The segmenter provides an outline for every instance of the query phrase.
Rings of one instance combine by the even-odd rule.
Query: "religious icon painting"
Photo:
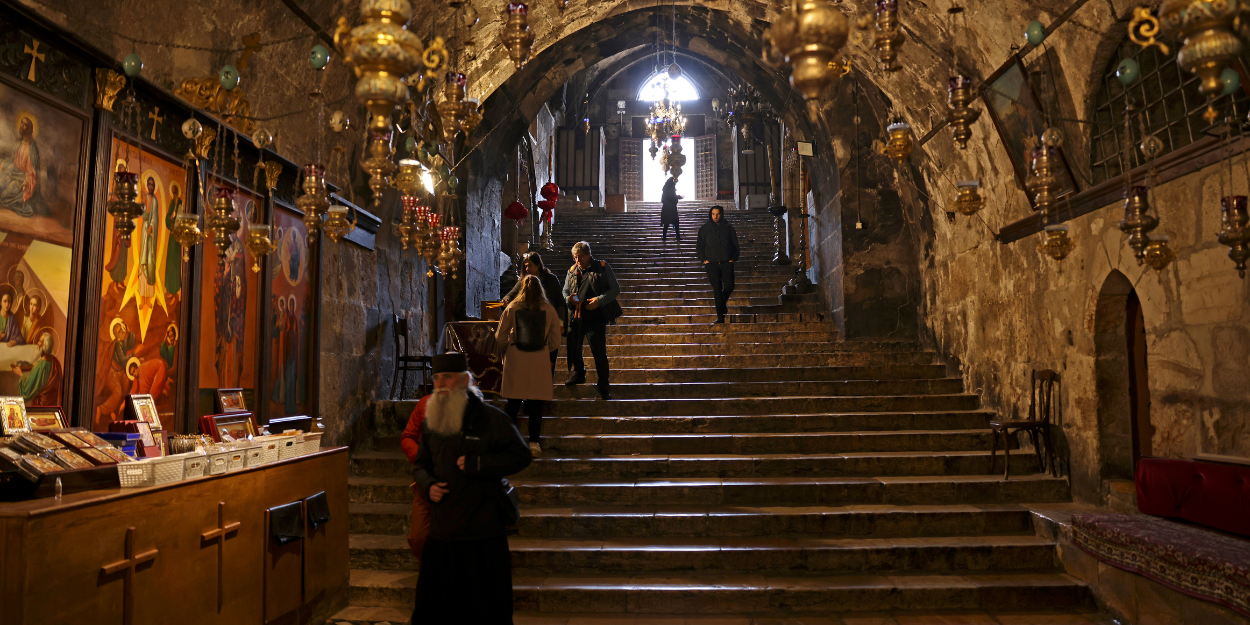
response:
[[[206,418],[211,425],[211,434],[217,442],[229,442],[245,440],[256,435],[257,431],[251,411],[217,415],[211,415]]]
[[[149,394],[132,394],[127,397],[127,415],[130,419],[141,421],[149,425],[152,429],[159,430],[163,428],[154,398]]]
[[[26,407],[27,419],[32,430],[36,432],[44,432],[68,427],[61,407],[57,406],[30,406]]]
[[[230,236],[231,243],[223,257],[219,255],[215,246],[205,246],[199,279],[201,297],[198,318],[198,413],[202,415],[225,411],[216,404],[217,388],[243,388],[248,395],[254,392],[256,385],[260,292],[260,274],[254,270],[255,260],[241,240],[249,225],[263,219],[264,204],[263,199],[238,189],[234,195],[235,217],[241,224],[239,230]],[[216,190],[219,182],[210,180],[208,198]]]
[[[266,334],[266,369],[261,380],[267,391],[266,417],[271,418],[311,413],[310,391],[313,338],[312,331],[315,314],[310,273],[312,266],[311,251],[307,243],[307,229],[298,214],[276,205],[274,213],[274,241],[278,247],[268,260],[269,299],[267,303]]]
[[[986,80],[983,94],[989,114],[992,119],[1010,159],[1021,187],[1025,189],[1031,168],[1033,150],[1042,146],[1041,137],[1046,128],[1042,105],[1031,87],[1023,64],[1018,55],[1013,55],[1002,67]],[[1060,157],[1064,165],[1059,174],[1061,185],[1057,197],[1065,197],[1078,192],[1071,170],[1060,148]],[[1034,198],[1029,194],[1031,204]]]
[[[23,398],[19,396],[2,396],[0,400],[0,425],[2,425],[4,436],[12,436],[19,434],[31,432],[30,426],[27,420]]]
[[[122,419],[128,394],[151,394],[158,421],[173,422],[178,378],[183,374],[177,366],[182,334],[179,326],[185,273],[181,246],[170,236],[176,215],[182,210],[187,171],[178,163],[114,138],[110,163],[139,175],[139,199],[143,209],[128,245],[119,239],[110,216],[102,233],[103,260],[95,356],[94,402],[91,420],[92,430],[105,431],[110,422]]]
[[[82,114],[31,94],[0,79],[0,236],[4,253],[0,255],[0,372],[0,395],[20,395],[29,406],[61,406],[67,377],[65,371],[68,320],[75,314],[76,254],[80,253],[81,219],[86,201],[86,183],[89,136],[87,119]]]
[[[232,388],[228,389],[217,389],[217,411],[221,413],[226,413],[243,412],[247,411],[244,399],[243,389],[239,388]]]

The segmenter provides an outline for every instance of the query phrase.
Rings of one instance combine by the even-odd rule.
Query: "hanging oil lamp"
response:
[[[668,156],[668,171],[674,180],[678,179],[682,173],[683,167],[687,161],[686,157],[683,153],[683,149],[680,141],[682,137],[678,134],[671,135],[671,145]]]
[[[1034,195],[1034,209],[1043,212],[1048,223],[1053,215],[1053,208],[1057,201],[1057,194],[1061,187],[1061,182],[1057,174],[1058,158],[1058,148],[1051,146],[1043,146],[1033,150],[1032,156],[1031,175],[1026,184],[1028,191]]]
[[[1074,245],[1068,237],[1068,225],[1051,225],[1044,228],[1044,238],[1039,247],[1041,251],[1056,261],[1060,262],[1066,258],[1074,248]]]
[[[277,246],[272,237],[272,227],[267,223],[268,217],[273,214],[273,197],[282,169],[281,164],[272,161],[267,163],[263,162],[257,164],[257,173],[263,170],[266,181],[266,195],[261,223],[253,223],[249,224],[244,244],[252,255],[253,259],[252,271],[259,274],[260,268],[260,259],[276,250]]]
[[[978,212],[984,205],[984,200],[979,193],[980,181],[961,181],[956,184],[957,190],[957,194],[954,203],[957,212],[966,216],[970,217]]]
[[[328,237],[336,243],[340,242],[342,238],[346,236],[356,228],[356,216],[353,214],[353,219],[349,221],[347,216],[351,208],[340,204],[336,204],[329,207],[326,221],[323,226],[323,230]]]
[[[506,5],[507,18],[502,33],[502,43],[507,49],[516,70],[523,69],[530,57],[534,36],[529,32],[528,17],[528,8],[525,3],[513,2]]]
[[[304,192],[295,202],[297,207],[304,212],[303,220],[306,226],[309,246],[315,245],[323,222],[323,218],[329,207],[329,199],[325,184],[325,167],[318,164],[306,164],[303,168],[304,177],[301,185]]]
[[[1128,245],[1133,250],[1139,265],[1144,262],[1147,247],[1151,241],[1149,233],[1158,226],[1159,220],[1148,212],[1149,206],[1146,186],[1135,186],[1125,190],[1124,209],[1125,217],[1119,223],[1119,229],[1128,235]]]
[[[407,30],[407,24],[413,15],[409,0],[363,0],[359,13],[363,23],[355,28],[349,28],[346,17],[340,17],[334,36],[334,41],[344,59],[353,69],[357,78],[355,93],[370,112],[369,127],[375,130],[388,129],[391,111],[408,98],[408,87],[402,80],[415,69],[422,60],[423,44],[417,36]]]
[[[183,262],[189,262],[191,248],[201,243],[205,237],[200,225],[200,217],[197,213],[193,212],[200,202],[200,172],[198,159],[192,158],[187,165],[190,183],[183,211],[176,214],[171,234],[174,240],[181,246]]]
[[[443,140],[448,149],[446,153],[450,154],[456,136],[460,131],[465,130],[465,122],[469,120],[474,109],[473,102],[465,100],[467,79],[463,73],[455,72],[448,72],[445,77],[444,94],[444,100],[436,106],[442,122]]]
[[[1159,273],[1175,259],[1175,253],[1168,247],[1169,237],[1165,235],[1156,238],[1152,238],[1146,246],[1144,256],[1146,264]]]
[[[911,155],[913,148],[910,125],[900,120],[887,127],[888,139],[883,149],[884,154],[898,163],[902,163]]]
[[[420,226],[417,220],[417,213],[416,209],[419,204],[419,199],[413,196],[405,195],[401,197],[402,207],[402,212],[400,221],[395,225],[395,229],[404,250],[409,249],[410,245],[416,241]]]
[[[422,254],[426,260],[428,269],[427,276],[433,276],[436,268],[441,246],[439,224],[441,220],[440,215],[433,211],[428,214],[428,236],[422,249]]]
[[[368,156],[361,163],[362,169],[370,175],[369,186],[373,193],[374,207],[379,209],[383,193],[390,184],[389,178],[397,169],[392,159],[392,131],[388,128],[383,130],[374,129],[369,132],[370,140],[368,147]]]
[[[138,189],[138,173],[128,172],[120,166],[114,174],[114,199],[108,202],[107,211],[115,217],[115,229],[123,246],[129,246],[132,234],[136,227],[133,221],[143,215],[143,206],[137,200],[139,194]]]
[[[1243,0],[1166,0],[1161,6],[1157,22],[1161,36],[1171,37],[1181,42],[1181,47],[1177,54],[1177,63],[1183,69],[1200,76],[1199,90],[1208,99],[1208,109],[1204,116],[1213,124],[1218,116],[1213,104],[1215,99],[1224,94],[1223,74],[1242,51],[1243,45],[1239,33],[1245,28],[1245,21],[1250,15],[1250,6]],[[1139,25],[1156,21],[1148,12],[1137,11],[1130,25],[1130,33],[1145,33]],[[1152,36],[1144,46],[1155,42]]]
[[[1244,278],[1246,273],[1246,263],[1250,256],[1250,228],[1246,228],[1250,217],[1247,213],[1247,196],[1228,196],[1221,199],[1222,214],[1221,228],[1218,234],[1219,243],[1229,247],[1228,257],[1234,262],[1240,277]]]
[[[234,190],[224,187],[220,187],[215,190],[213,200],[205,222],[207,232],[211,235],[220,257],[224,258],[232,243],[230,237],[239,231],[240,222],[234,215],[235,208],[234,201]]]
[[[871,44],[872,48],[876,50],[881,69],[887,72],[895,72],[901,70],[901,66],[895,64],[898,52],[904,40],[898,18],[898,0],[876,0],[875,23],[876,31]]]
[[[834,62],[847,41],[849,30],[848,20],[831,0],[795,0],[772,22],[767,35],[768,44],[765,48],[765,61],[780,60],[789,65],[791,85],[803,94],[811,121],[815,122],[818,116],[820,98],[826,88],[837,78],[838,71]]]
[[[966,76],[958,75],[950,79],[948,86],[948,101],[950,108],[947,118],[948,123],[952,128],[955,141],[961,150],[966,149],[968,141],[972,136],[971,125],[980,117],[981,111],[970,106],[975,97],[972,91],[972,80]]]
[[[464,257],[464,253],[459,249],[459,242],[460,228],[456,226],[447,226],[441,230],[442,248],[437,258],[440,270],[445,276],[450,275],[453,280],[457,278],[458,269]]]

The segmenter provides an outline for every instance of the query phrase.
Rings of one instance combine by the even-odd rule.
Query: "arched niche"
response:
[[[1102,480],[1133,480],[1137,458],[1151,455],[1150,442],[1154,432],[1149,419],[1149,399],[1147,382],[1144,321],[1140,301],[1132,284],[1120,271],[1112,271],[1104,281],[1096,303],[1094,330],[1099,462],[1099,475]]]

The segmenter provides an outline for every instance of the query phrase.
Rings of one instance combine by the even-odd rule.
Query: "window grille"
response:
[[[1141,140],[1142,118],[1147,133],[1154,134],[1164,143],[1163,154],[1182,148],[1210,134],[1218,133],[1229,106],[1229,97],[1220,97],[1214,105],[1221,114],[1213,126],[1203,116],[1207,106],[1206,98],[1198,91],[1199,77],[1178,67],[1175,54],[1163,55],[1154,47],[1142,48],[1126,37],[1109,60],[1095,98],[1091,129],[1091,168],[1094,185],[1122,175],[1124,171],[1146,164],[1146,160],[1137,146]],[[1140,70],[1138,81],[1126,88],[1116,79],[1116,71],[1122,60],[1132,58],[1138,63]],[[1124,121],[1126,95],[1131,96],[1134,104],[1130,154],[1124,155]],[[1233,110],[1236,117],[1242,117],[1250,107],[1244,86],[1234,94]]]

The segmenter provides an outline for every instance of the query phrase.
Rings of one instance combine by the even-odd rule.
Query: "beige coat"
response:
[[[547,329],[546,340],[548,349],[532,352],[523,352],[513,344],[512,336],[515,323],[515,307],[510,306],[503,311],[496,335],[497,345],[508,345],[504,358],[503,377],[500,395],[508,399],[522,399],[552,401],[553,397],[553,386],[550,357],[550,352],[558,348],[561,338],[561,330],[562,324],[554,308],[544,300],[543,309],[546,313]]]

